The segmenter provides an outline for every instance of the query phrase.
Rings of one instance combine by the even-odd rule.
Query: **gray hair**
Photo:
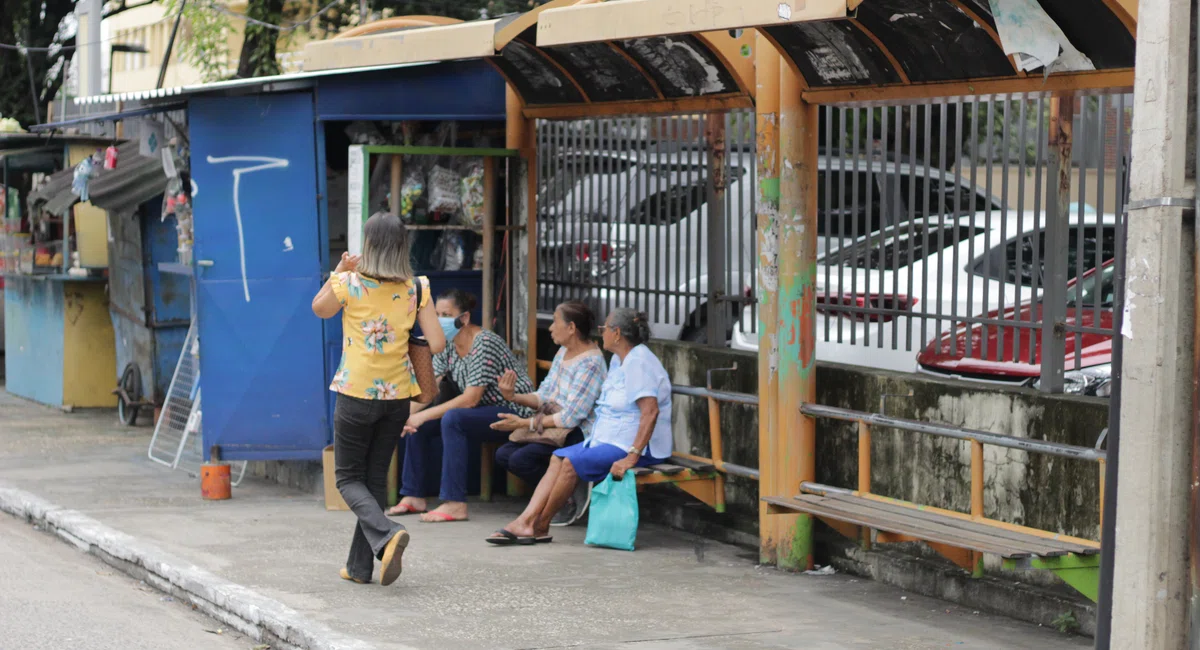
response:
[[[619,330],[622,337],[628,341],[633,347],[647,342],[650,338],[650,331],[647,314],[630,308],[617,308],[610,313],[609,320],[611,327]]]
[[[362,274],[377,280],[403,282],[410,280],[414,275],[410,260],[410,242],[407,228],[398,216],[388,213],[380,212],[370,217],[364,225],[362,254],[358,269]]]

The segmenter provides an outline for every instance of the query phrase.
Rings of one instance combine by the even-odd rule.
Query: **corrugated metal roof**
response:
[[[143,90],[112,94],[78,97],[73,100],[78,105],[113,104],[132,101],[152,102],[156,100],[171,99],[192,95],[237,90],[242,90],[255,92],[288,90],[290,85],[298,88],[307,87],[318,78],[340,75],[437,64],[437,62],[424,62],[359,68],[339,69],[297,73],[242,79],[238,79],[169,88]]]
[[[159,158],[138,155],[138,143],[134,141],[118,146],[119,158],[118,168],[111,170],[102,170],[92,181],[89,187],[89,200],[92,205],[113,213],[129,213],[141,204],[164,192],[168,181]]]
[[[113,170],[98,169],[89,184],[89,203],[107,211],[121,213],[131,211],[144,202],[164,192],[167,182],[160,159],[138,155],[138,142],[131,141],[118,146],[118,167]],[[28,203],[35,209],[41,209],[57,216],[63,216],[80,198],[72,191],[74,168],[67,168],[50,176],[46,184],[29,194]]]

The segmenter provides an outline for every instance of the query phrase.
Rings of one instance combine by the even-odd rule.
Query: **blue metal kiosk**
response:
[[[215,445],[224,460],[318,460],[331,438],[332,397],[327,389],[341,352],[341,320],[320,321],[311,313],[310,302],[330,268],[330,222],[345,218],[345,214],[330,215],[326,171],[327,160],[326,123],[349,121],[454,120],[495,123],[501,131],[505,116],[505,83],[487,63],[475,61],[397,67],[369,72],[297,75],[249,80],[247,84],[215,84],[186,91],[195,223],[195,274],[204,402],[204,447],[206,456]]]

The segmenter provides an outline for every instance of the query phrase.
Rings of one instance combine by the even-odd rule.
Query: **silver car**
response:
[[[559,174],[543,188],[542,234],[539,261],[539,317],[548,321],[555,303],[564,299],[584,299],[601,317],[616,306],[633,306],[649,313],[653,338],[707,342],[708,296],[711,281],[708,260],[708,221],[707,156],[704,152],[683,151],[669,154],[594,152],[559,157]],[[999,208],[997,200],[937,169],[926,172],[925,166],[902,163],[820,157],[818,171],[818,255],[893,224],[914,218],[907,208],[911,191],[921,212],[928,197],[931,215],[959,216]],[[756,233],[752,168],[754,155],[731,156],[726,197],[725,270],[721,288],[725,293],[726,343],[752,296]]]

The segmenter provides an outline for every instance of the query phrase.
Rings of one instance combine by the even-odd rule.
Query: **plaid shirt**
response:
[[[562,427],[569,429],[579,427],[586,437],[590,437],[596,416],[594,406],[601,393],[604,381],[607,375],[607,367],[602,353],[596,349],[570,360],[565,360],[566,348],[561,348],[555,357],[548,375],[537,392],[539,403],[554,402],[563,408],[556,416]]]

